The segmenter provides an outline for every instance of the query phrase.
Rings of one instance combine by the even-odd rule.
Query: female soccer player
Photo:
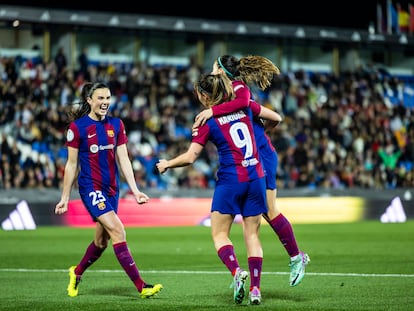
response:
[[[280,211],[276,205],[277,188],[276,185],[276,177],[278,162],[278,155],[263,125],[263,121],[260,118],[254,117],[254,131],[260,155],[266,174],[266,187],[268,212],[263,215],[278,237],[290,257],[290,275],[289,282],[290,286],[296,286],[301,282],[305,274],[305,268],[310,260],[309,255],[299,250],[294,234],[293,229],[289,221]],[[225,105],[218,105],[205,110],[201,112],[197,115],[193,128],[196,128],[212,116],[218,116],[236,111],[246,106],[246,104],[252,97],[250,90],[247,83],[256,83],[260,89],[264,90],[271,85],[271,80],[274,75],[279,75],[281,71],[268,59],[261,56],[249,56],[238,59],[230,55],[225,55],[217,58],[213,65],[212,74],[225,74],[232,82],[236,98]]]
[[[67,212],[71,189],[78,173],[78,184],[80,196],[82,201],[96,225],[94,239],[87,248],[85,254],[78,264],[69,268],[69,283],[67,289],[69,296],[74,297],[78,295],[79,285],[82,276],[86,269],[99,259],[111,239],[115,254],[120,264],[135,286],[141,298],[147,298],[156,295],[162,288],[161,284],[152,285],[145,282],[141,276],[127,244],[125,228],[117,214],[120,182],[117,161],[124,176],[138,204],[148,203],[149,197],[137,188],[134,175],[127,148],[127,138],[122,120],[107,115],[110,104],[111,92],[107,85],[97,82],[84,84],[81,95],[82,99],[78,110],[71,112],[72,119],[67,132],[68,159],[65,166],[63,188],[60,199],[55,208],[55,214],[62,214]]]
[[[236,304],[242,303],[245,293],[245,283],[248,277],[248,273],[240,268],[232,242],[229,237],[232,224],[236,215],[240,214],[243,219],[243,228],[244,238],[247,250],[248,264],[251,278],[250,283],[249,304],[261,304],[260,284],[263,256],[259,233],[262,213],[267,213],[264,170],[260,161],[256,142],[253,132],[252,118],[254,114],[278,123],[281,119],[280,115],[253,102],[247,107],[233,113],[210,119],[193,133],[192,142],[186,152],[170,160],[162,159],[156,164],[160,173],[166,172],[168,168],[182,167],[192,164],[198,157],[209,140],[216,145],[219,156],[219,168],[217,172],[217,179],[211,207],[211,225],[213,241],[219,257],[233,276],[234,300]],[[233,93],[231,83],[225,75],[210,75],[202,75],[195,85],[195,93],[203,106],[208,107],[221,104],[226,101],[232,99]]]

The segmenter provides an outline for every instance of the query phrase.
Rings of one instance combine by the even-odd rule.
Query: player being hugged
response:
[[[262,214],[267,212],[266,201],[265,174],[260,159],[253,131],[252,119],[254,115],[275,121],[280,121],[280,116],[276,113],[251,101],[244,109],[209,119],[193,133],[192,141],[187,151],[170,160],[162,159],[156,164],[160,173],[164,173],[171,168],[187,166],[192,164],[198,158],[207,142],[210,141],[216,146],[219,157],[219,168],[217,172],[217,179],[211,207],[211,227],[213,240],[218,256],[233,276],[233,297],[236,304],[242,303],[245,295],[245,283],[249,274],[240,267],[232,242],[229,236],[232,224],[236,215],[242,215],[244,238],[247,250],[248,263],[251,279],[250,278],[249,304],[261,304],[260,282],[262,269],[263,253],[259,235]],[[201,76],[194,87],[198,100],[207,108],[233,99],[234,93],[230,80],[224,75],[214,75],[210,74]]]

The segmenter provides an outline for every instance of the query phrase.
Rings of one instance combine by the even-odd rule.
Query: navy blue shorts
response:
[[[108,195],[99,191],[93,191],[87,194],[80,194],[83,203],[94,221],[100,216],[113,210],[116,214],[118,209],[119,195],[112,196],[108,196]]]
[[[276,189],[276,177],[278,162],[278,158],[277,153],[269,148],[263,148],[259,150],[260,155],[260,159],[262,163],[266,176],[266,189],[270,189],[272,190]]]
[[[265,177],[242,183],[217,185],[214,192],[211,211],[217,211],[223,214],[228,214],[235,215],[239,214],[243,216],[255,216],[267,212],[266,195],[266,186]]]

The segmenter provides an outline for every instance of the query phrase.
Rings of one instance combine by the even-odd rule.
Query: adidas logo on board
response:
[[[2,223],[2,230],[31,230],[36,229],[36,225],[28,205],[26,201],[23,200],[18,203],[15,210],[10,213],[8,218],[5,219]]]
[[[407,219],[402,203],[400,197],[395,197],[391,202],[391,204],[386,208],[385,212],[381,215],[380,220],[383,223],[402,223],[406,221]]]

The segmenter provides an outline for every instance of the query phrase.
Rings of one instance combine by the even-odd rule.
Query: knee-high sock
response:
[[[275,233],[278,235],[279,239],[289,255],[291,257],[295,256],[299,254],[299,250],[293,231],[291,224],[283,214],[279,214],[279,215],[270,221],[270,224]]]
[[[239,268],[239,264],[237,258],[235,254],[233,245],[225,245],[218,250],[218,255],[221,260],[232,274],[233,275],[233,277],[236,272],[237,268]]]
[[[120,264],[131,280],[135,285],[138,291],[141,292],[145,284],[139,273],[138,269],[132,256],[127,245],[127,242],[122,242],[113,245],[114,251],[117,258]]]
[[[95,261],[99,259],[99,258],[102,254],[104,252],[105,248],[98,248],[93,241],[92,242],[87,248],[85,253],[80,262],[75,269],[75,274],[78,275],[82,275],[87,268],[92,265]]]
[[[250,290],[255,286],[257,286],[260,290],[260,283],[261,279],[262,267],[263,258],[261,257],[249,257],[248,259],[248,263],[250,275]]]

